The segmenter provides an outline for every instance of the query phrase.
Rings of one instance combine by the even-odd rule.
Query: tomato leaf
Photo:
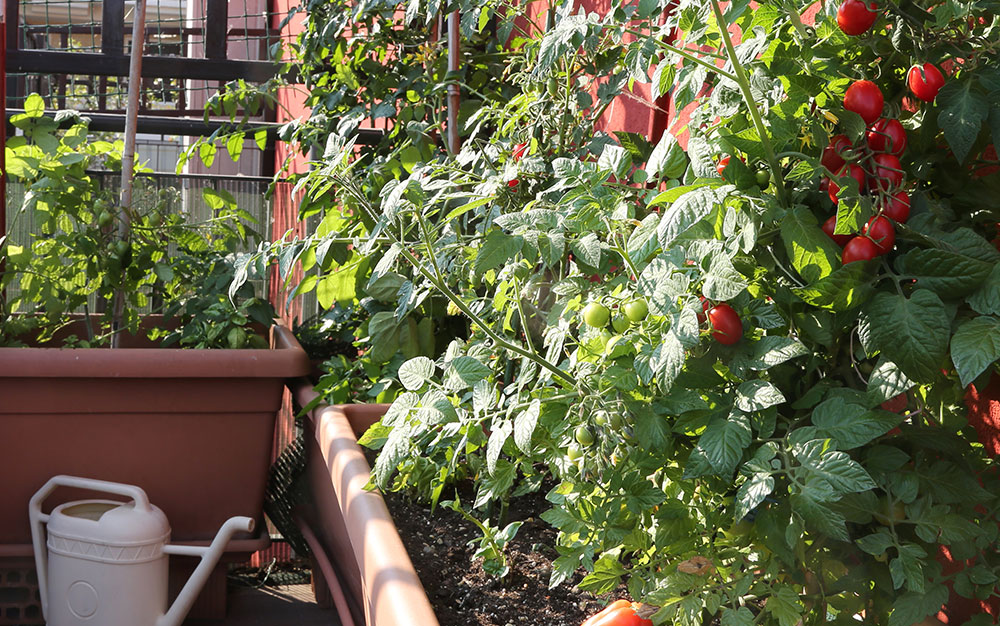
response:
[[[751,429],[748,415],[734,410],[727,419],[716,419],[710,422],[699,440],[697,448],[701,450],[719,475],[727,477],[732,475],[745,449],[751,443]]]
[[[836,244],[820,229],[816,219],[810,211],[800,207],[788,213],[781,223],[781,236],[788,256],[795,270],[806,280],[813,283],[830,275],[839,264]]]
[[[470,387],[487,378],[493,372],[490,368],[482,364],[478,359],[468,356],[459,356],[449,362],[445,370],[444,383],[445,388],[451,390],[458,390]]]
[[[489,270],[498,268],[509,260],[521,250],[523,243],[523,237],[508,235],[498,230],[493,230],[487,236],[477,254],[475,264],[475,274],[480,277]]]
[[[901,273],[917,280],[917,286],[929,289],[943,297],[952,299],[970,294],[980,288],[983,282],[989,275],[995,264],[978,260],[962,254],[939,249],[914,249],[897,259],[897,267]]]
[[[736,270],[727,254],[720,252],[712,256],[708,271],[705,275],[703,290],[704,296],[712,300],[721,301],[731,300],[740,294],[748,286],[745,278]]]
[[[812,423],[819,428],[822,435],[836,440],[840,449],[847,450],[859,447],[884,434],[904,420],[903,416],[886,411],[866,409],[863,405],[845,403],[840,398],[832,398],[821,403],[813,410]]]
[[[775,482],[771,474],[755,473],[740,486],[735,498],[736,506],[734,518],[738,523],[751,511],[761,504],[768,495],[774,490]]]
[[[577,586],[581,591],[589,591],[597,595],[607,593],[615,589],[620,583],[626,571],[619,561],[611,555],[605,554],[594,565],[594,571],[586,576]]]
[[[492,476],[496,471],[497,465],[503,446],[507,440],[511,433],[512,427],[510,421],[506,420],[501,420],[498,422],[494,422],[491,426],[492,429],[487,444],[487,469]]]
[[[536,398],[532,400],[527,409],[519,412],[514,420],[514,440],[519,449],[526,454],[531,453],[531,440],[537,424],[541,408],[540,400]]]
[[[797,592],[790,587],[786,586],[781,586],[777,590],[766,602],[766,610],[777,618],[780,626],[795,626],[799,621],[802,615],[804,608],[800,600]]]
[[[757,411],[786,402],[786,400],[780,390],[770,382],[759,379],[754,379],[741,384],[737,391],[736,406],[741,410],[747,412]]]
[[[865,309],[870,321],[871,341],[887,358],[897,364],[908,377],[918,382],[928,382],[938,377],[947,352],[950,335],[950,321],[945,306],[937,295],[926,289],[915,290],[909,298],[901,294],[880,292]]]
[[[869,403],[874,406],[909,390],[915,385],[895,364],[881,356],[870,376],[867,388]]]
[[[938,612],[944,604],[948,602],[949,592],[945,585],[938,584],[924,590],[924,593],[910,592],[900,595],[893,604],[893,610],[889,618],[888,626],[911,626],[920,622],[929,616]]]
[[[706,186],[697,188],[679,197],[662,216],[657,232],[661,247],[666,249],[680,236],[711,213],[719,199],[719,192],[715,189]]]
[[[978,290],[971,294],[968,299],[969,306],[978,313],[985,315],[1000,315],[1000,264],[995,264],[990,273]]]
[[[845,311],[855,307],[867,300],[870,296],[872,289],[867,280],[868,274],[865,263],[857,262],[837,268],[831,273],[806,287],[792,289],[793,293],[807,303],[816,306],[831,309],[835,311]]]
[[[949,81],[937,95],[937,105],[939,109],[938,124],[942,129],[951,149],[960,163],[964,162],[969,153],[990,110],[989,104],[980,92],[973,90],[974,82],[967,80]]]
[[[421,388],[425,382],[429,380],[433,377],[435,369],[434,361],[421,355],[405,362],[399,367],[398,374],[399,380],[407,391],[415,391]]]
[[[952,339],[951,348],[951,356],[959,376],[962,385],[967,386],[1000,358],[1000,319],[990,316],[981,316],[965,322],[959,326]]]
[[[799,514],[806,523],[830,537],[844,541],[849,541],[849,534],[846,527],[846,520],[840,513],[831,509],[816,499],[811,491],[807,490],[797,494],[793,494],[790,498],[793,510]]]

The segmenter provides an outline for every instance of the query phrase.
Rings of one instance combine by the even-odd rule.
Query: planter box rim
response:
[[[75,348],[21,347],[0,348],[0,377],[17,378],[231,378],[293,378],[307,374],[310,370],[310,361],[290,330],[277,324],[271,327],[271,349],[196,349],[174,348],[124,348],[116,350],[105,348]]]

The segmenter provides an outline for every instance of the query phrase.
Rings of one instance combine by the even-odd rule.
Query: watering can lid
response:
[[[121,545],[160,542],[169,540],[170,528],[166,516],[158,507],[151,505],[146,508],[136,507],[135,502],[126,503],[109,500],[87,500],[65,503],[55,508],[50,516],[48,523],[48,532],[89,541]]]

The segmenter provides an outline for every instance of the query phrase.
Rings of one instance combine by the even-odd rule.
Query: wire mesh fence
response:
[[[174,174],[166,173],[137,173],[134,184],[133,205],[140,214],[156,208],[169,214],[181,214],[187,223],[194,224],[201,223],[215,216],[215,211],[204,199],[203,190],[227,191],[235,198],[238,206],[254,218],[245,225],[265,238],[271,234],[267,230],[272,218],[272,204],[266,193],[272,179],[260,177]],[[7,223],[10,228],[8,236],[13,245],[24,245],[32,240],[32,233],[38,233],[38,225],[33,214],[22,209],[25,191],[23,185],[12,181],[7,184]],[[98,179],[102,187],[117,194],[120,186],[120,172],[96,171],[90,174]],[[13,300],[21,293],[16,280],[8,289],[8,299]],[[263,297],[268,293],[263,280],[254,283],[256,293]],[[246,242],[238,251],[247,252],[255,249],[257,240]],[[174,201],[162,204],[164,189]],[[92,311],[97,307],[93,295],[88,305]],[[167,250],[167,254],[172,254],[174,250]]]

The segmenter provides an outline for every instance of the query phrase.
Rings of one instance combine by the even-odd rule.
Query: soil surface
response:
[[[579,573],[570,581],[550,591],[548,583],[553,561],[557,556],[553,548],[557,531],[536,516],[549,507],[541,493],[531,494],[511,502],[507,522],[523,521],[514,540],[508,545],[507,556],[511,571],[504,579],[498,579],[482,570],[481,562],[471,560],[476,548],[467,544],[480,536],[476,527],[453,511],[439,507],[432,514],[428,506],[412,501],[405,494],[391,493],[384,497],[412,561],[442,626],[579,626],[586,618],[602,609],[607,602],[574,588],[583,576]]]

